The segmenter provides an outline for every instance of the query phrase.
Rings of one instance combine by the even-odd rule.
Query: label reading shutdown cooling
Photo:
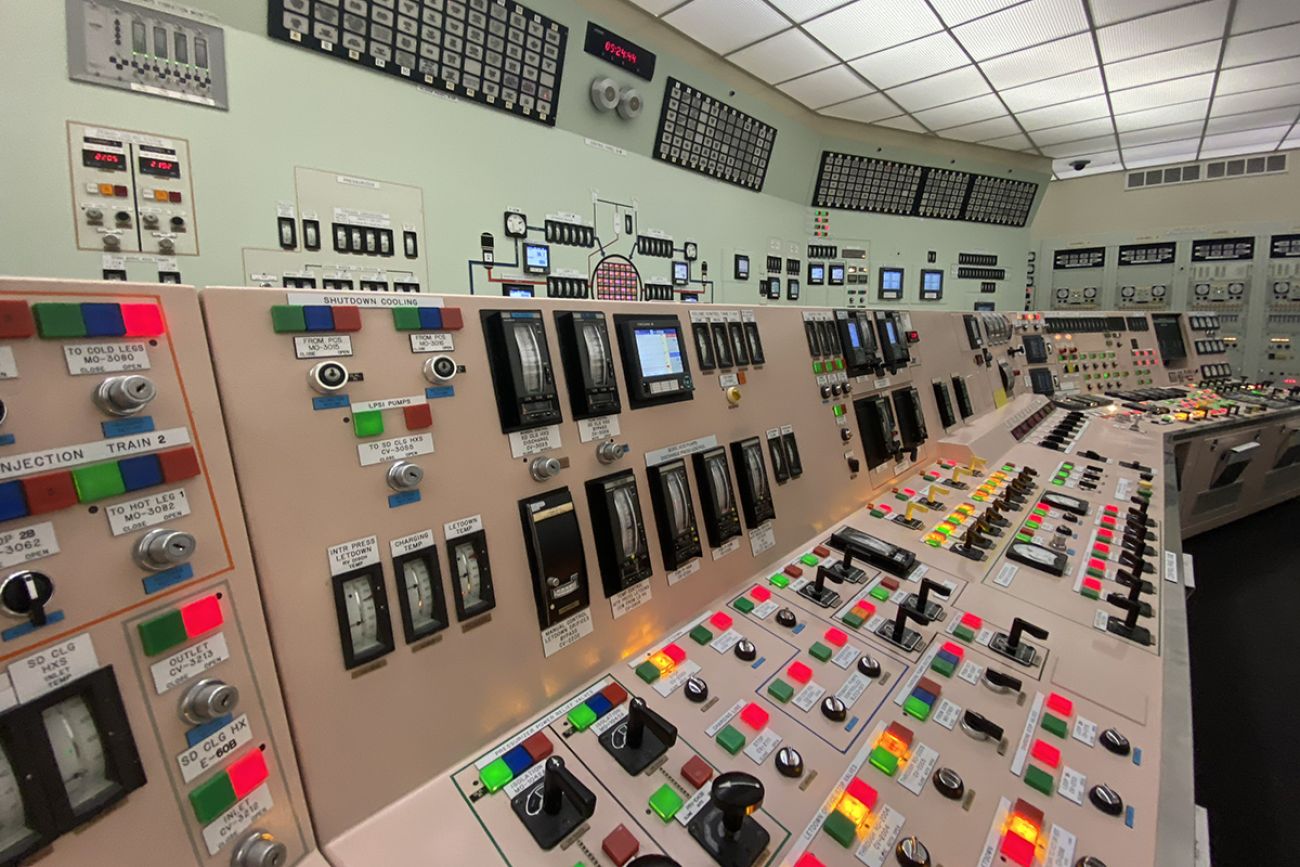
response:
[[[176,756],[184,782],[189,783],[223,760],[236,750],[252,740],[251,724],[246,714],[241,716],[189,749]]]
[[[154,664],[150,668],[157,694],[161,695],[230,658],[230,653],[224,633],[217,633],[209,638],[185,648]]]
[[[10,529],[0,533],[0,569],[43,558],[60,552],[52,521],[29,526]]]
[[[117,372],[147,370],[151,367],[146,344],[134,342],[87,344],[69,344],[62,347],[70,375],[85,375]]]
[[[185,516],[191,513],[185,490],[180,487],[127,502],[110,505],[104,509],[113,536],[118,536]]]
[[[9,665],[9,672],[14,691],[20,702],[30,701],[98,668],[99,664],[95,650],[89,634],[82,633]]]

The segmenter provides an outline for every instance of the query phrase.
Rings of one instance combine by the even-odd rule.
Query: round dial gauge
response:
[[[1,853],[33,833],[32,829],[27,825],[23,799],[17,776],[6,753],[0,750],[0,851]]]
[[[1096,287],[1086,287],[1083,291],[1084,297],[1088,299],[1092,299],[1096,297],[1098,291]]]
[[[1204,297],[1209,295],[1210,291],[1210,285],[1207,283],[1197,283],[1194,288],[1194,294],[1199,297]]]
[[[379,648],[383,645],[379,635],[379,620],[376,601],[374,597],[374,589],[368,577],[362,576],[345,581],[343,588],[349,627],[349,636],[354,654],[359,655]]]
[[[1133,298],[1136,293],[1136,288],[1133,286],[1122,286],[1120,292],[1121,296],[1125,298]]]
[[[43,711],[43,723],[71,806],[75,811],[116,785],[108,776],[103,743],[91,709],[83,696],[73,696]]]
[[[402,563],[402,574],[404,590],[407,595],[412,627],[417,633],[434,625],[441,625],[438,616],[433,577],[427,560],[422,557],[415,557]]]
[[[1244,292],[1244,283],[1229,283],[1228,290],[1228,294],[1232,296],[1241,296]]]
[[[514,212],[507,212],[505,215],[505,232],[507,236],[519,238],[525,236],[527,231],[527,218],[522,214]]]
[[[1063,287],[1057,289],[1055,294],[1057,298],[1063,300],[1069,297],[1070,292],[1068,288]]]
[[[695,260],[698,255],[698,248],[696,242],[686,242],[684,245],[684,255],[687,260]]]
[[[478,562],[472,544],[464,543],[457,546],[455,553],[457,575],[461,596],[465,606],[469,608],[482,602],[482,582]]]
[[[1162,284],[1152,286],[1151,290],[1153,297],[1160,298],[1164,297],[1167,293],[1167,286]]]

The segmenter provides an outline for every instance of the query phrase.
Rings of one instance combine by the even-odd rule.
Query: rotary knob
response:
[[[157,528],[143,535],[136,543],[133,554],[137,565],[149,571],[161,571],[178,566],[188,561],[196,550],[196,539],[191,533],[164,528]]]
[[[239,702],[239,689],[218,679],[202,679],[189,688],[181,698],[180,707],[180,718],[191,725],[197,725],[211,721],[232,712]]]
[[[1092,856],[1084,856],[1077,861],[1074,867],[1106,867],[1105,863],[1099,859]]]
[[[895,855],[901,867],[931,867],[930,855],[926,846],[916,836],[910,836],[900,840],[895,849]]]
[[[775,763],[777,769],[780,774],[789,778],[797,778],[803,775],[804,769],[803,759],[795,748],[786,746],[779,749],[776,756]]]
[[[828,719],[834,722],[840,722],[844,721],[847,715],[847,708],[844,702],[836,696],[827,696],[821,703],[820,708],[823,715]]]
[[[1092,787],[1089,791],[1089,801],[1098,809],[1107,815],[1118,816],[1125,811],[1122,798],[1116,790],[1103,783]]]
[[[791,609],[783,608],[776,613],[775,618],[778,625],[787,628],[792,628],[797,625],[797,619],[795,613]]]
[[[139,412],[155,398],[157,393],[156,386],[149,378],[139,375],[111,376],[99,384],[94,394],[95,403],[106,413],[116,416],[127,416]]]
[[[881,667],[879,662],[869,655],[865,654],[859,658],[857,665],[857,670],[862,674],[873,679],[877,677],[881,674]]]
[[[0,609],[10,616],[29,619],[33,625],[43,625],[46,621],[44,607],[52,597],[54,590],[53,582],[45,573],[23,570],[10,575],[0,582]]]
[[[694,703],[701,703],[708,699],[709,693],[709,689],[707,684],[703,679],[696,677],[689,677],[684,686],[684,693],[687,699]]]
[[[1107,728],[1101,732],[1099,739],[1103,747],[1114,754],[1121,756],[1127,756],[1131,751],[1131,747],[1130,743],[1126,737],[1114,728]]]
[[[743,661],[752,662],[757,656],[757,651],[755,645],[750,641],[746,639],[742,639],[735,645],[734,652],[735,656]]]
[[[266,831],[254,830],[239,840],[232,853],[231,867],[284,867],[288,862],[288,854],[287,847]]]
[[[387,475],[387,483],[395,491],[404,492],[417,489],[423,479],[424,471],[419,465],[406,461],[397,461],[390,466]]]
[[[955,770],[945,767],[941,767],[935,771],[932,777],[933,785],[943,796],[953,800],[959,800],[965,792],[963,780]]]

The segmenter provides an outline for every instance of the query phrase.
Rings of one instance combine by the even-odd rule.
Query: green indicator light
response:
[[[272,305],[271,310],[272,325],[274,333],[306,332],[305,312],[303,307],[294,305]]]
[[[1049,713],[1045,713],[1042,720],[1041,727],[1045,730],[1061,738],[1067,737],[1067,725],[1065,721]]]
[[[905,701],[903,705],[903,711],[907,714],[921,721],[927,720],[931,710],[929,705],[914,696],[909,696]]]
[[[200,823],[205,824],[211,822],[236,803],[237,800],[233,786],[227,774],[224,772],[193,790],[189,794],[189,799],[196,817]]]
[[[690,631],[690,638],[699,644],[703,645],[711,642],[714,634],[708,629],[702,625],[698,625]]]
[[[769,686],[767,691],[769,695],[781,702],[786,703],[793,697],[794,691],[793,687],[779,678],[774,680]]]
[[[646,661],[637,666],[635,670],[636,675],[646,683],[649,684],[659,679],[661,672],[653,663]]]
[[[790,578],[782,573],[777,573],[772,575],[769,579],[770,584],[779,588],[784,589],[790,584]]]
[[[670,822],[683,805],[683,799],[666,783],[658,789],[650,798],[648,803],[651,809],[665,822]]]
[[[746,742],[745,736],[732,726],[727,724],[717,735],[715,739],[718,744],[731,755],[736,755],[744,746]]]
[[[823,662],[827,661],[832,657],[832,652],[830,648],[820,642],[815,642],[809,649],[810,655]]]
[[[177,609],[141,623],[137,627],[144,651],[147,656],[155,656],[188,640],[181,612]]]
[[[747,597],[742,596],[733,600],[732,606],[737,610],[743,613],[748,613],[752,611],[755,606],[753,601]]]
[[[876,746],[869,755],[869,763],[887,775],[891,777],[896,773],[898,766],[898,758],[892,753],[882,746]]]
[[[810,553],[806,553],[800,557],[800,562],[807,566],[812,567],[817,566],[820,561],[818,557]]]
[[[125,493],[125,485],[117,462],[106,462],[72,470],[73,479],[79,502],[92,502]]]
[[[384,430],[382,411],[377,409],[353,413],[353,419],[354,431],[357,437],[363,438],[377,436],[383,434]]]
[[[1024,779],[1027,785],[1045,795],[1049,796],[1052,794],[1054,786],[1054,777],[1036,766],[1031,766],[1025,770]]]
[[[847,849],[855,842],[857,829],[853,821],[838,810],[833,810],[823,823],[822,829],[834,840]]]
[[[419,313],[418,308],[410,307],[392,308],[395,330],[402,331],[418,330],[420,327]]]
[[[480,781],[489,792],[496,792],[513,779],[513,772],[503,758],[498,758],[480,770]]]
[[[598,715],[585,703],[579,705],[570,711],[566,718],[577,732],[585,731],[590,725],[596,721]],[[658,672],[656,668],[656,677]]]

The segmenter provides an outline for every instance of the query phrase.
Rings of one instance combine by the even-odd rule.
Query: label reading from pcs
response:
[[[453,335],[449,333],[412,333],[409,338],[412,353],[450,352],[454,350],[454,344]]]
[[[474,515],[449,522],[444,524],[444,537],[449,540],[481,531],[483,527],[481,515]]]
[[[561,447],[560,430],[558,424],[524,431],[520,431],[509,434],[509,439],[513,458],[521,458]]]
[[[71,375],[85,375],[115,372],[146,370],[151,367],[145,343],[124,342],[120,343],[86,344],[67,344],[63,348],[68,369]]]
[[[82,633],[9,665],[9,672],[15,693],[20,702],[30,701],[98,668],[99,664],[95,650],[89,634]]]
[[[273,805],[269,784],[264,783],[221,816],[203,829],[204,842],[210,855],[215,855],[226,845],[238,837],[254,823],[257,819],[271,810]]]
[[[18,377],[18,370],[12,348],[7,346],[0,346],[0,380],[14,379]]]
[[[426,530],[390,541],[390,554],[394,558],[420,550],[433,547],[435,543],[434,536],[432,529]]]
[[[330,547],[327,552],[331,576],[336,576],[379,563],[379,552],[377,536],[372,536],[354,540]]]
[[[357,446],[360,462],[363,467],[421,455],[434,453],[433,434],[423,434],[399,437],[380,441],[362,443]]]
[[[230,658],[230,653],[224,633],[219,632],[209,638],[181,650],[165,659],[153,664],[150,668],[157,694],[161,695]]]
[[[578,424],[580,436],[580,442],[587,443],[599,440],[605,440],[617,436],[620,432],[618,416],[614,415],[608,415],[578,420]]]
[[[189,783],[238,749],[252,740],[251,724],[246,714],[242,715],[194,746],[178,755],[177,760],[184,782]]]
[[[589,607],[542,632],[542,638],[545,657],[549,657],[575,643],[593,632],[593,621]]]
[[[104,508],[112,536],[118,536],[188,515],[191,511],[184,488],[177,488],[123,503],[114,504]]]
[[[22,563],[30,562],[60,552],[52,521],[23,527],[10,529],[0,533],[0,568],[5,568]]]
[[[351,337],[347,335],[321,335],[317,336],[298,336],[294,338],[294,346],[296,359],[306,359],[340,357],[351,357],[353,353]]]

